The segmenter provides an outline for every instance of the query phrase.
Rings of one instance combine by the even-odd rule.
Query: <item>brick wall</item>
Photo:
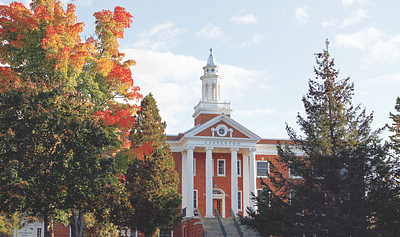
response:
[[[54,237],[69,237],[70,235],[70,226],[68,225],[69,226],[65,226],[62,224],[55,224],[53,228],[54,228]]]
[[[221,114],[201,114],[197,116],[194,121],[194,126],[196,126],[200,124],[203,124],[208,121],[220,115]],[[229,117],[231,116],[229,114],[225,114]]]
[[[282,173],[284,178],[288,178],[288,170],[282,164],[278,163],[277,158],[280,156],[274,155],[256,155],[256,161],[267,161],[271,163]],[[259,177],[257,177],[257,189],[261,189],[261,181]],[[267,184],[271,184],[271,183],[269,178],[264,178],[263,176],[263,181]]]
[[[233,129],[232,137],[243,138],[248,138],[248,136],[247,136],[233,128],[229,125],[223,121],[220,122],[216,124],[212,125],[212,127],[210,127],[195,135],[196,136],[205,136],[212,137],[212,133],[211,128],[214,128],[220,124],[224,124],[225,125],[229,128],[227,129]],[[213,136],[218,137],[217,133],[215,131]],[[230,137],[230,132],[227,133],[226,137]]]
[[[203,225],[199,223],[199,218],[195,217],[191,218],[185,218],[182,222],[180,226],[174,230],[173,235],[175,237],[183,237],[183,231],[185,231],[185,237],[203,237]]]

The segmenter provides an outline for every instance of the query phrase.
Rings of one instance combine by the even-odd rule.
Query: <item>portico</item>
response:
[[[230,209],[237,213],[246,209],[247,206],[251,206],[250,195],[251,192],[256,192],[256,178],[255,157],[256,143],[259,139],[259,137],[246,129],[226,115],[220,115],[184,134],[180,140],[173,143],[169,142],[173,152],[178,152],[182,154],[182,191],[183,197],[182,208],[186,208],[186,217],[194,216],[194,209],[198,207],[203,217],[214,217],[215,193],[215,189],[221,190],[224,194],[224,200],[219,196],[224,211],[220,216],[230,216]],[[207,130],[211,132],[212,128],[216,129],[221,124],[227,128],[232,130],[232,137],[212,136],[204,136]]]

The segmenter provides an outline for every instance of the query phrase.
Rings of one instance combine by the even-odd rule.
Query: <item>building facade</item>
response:
[[[167,141],[171,148],[180,180],[180,191],[183,197],[182,208],[186,222],[190,223],[190,219],[195,217],[195,210],[198,210],[201,216],[207,218],[215,218],[214,210],[217,209],[223,219],[231,216],[231,208],[235,214],[246,215],[247,206],[254,208],[254,203],[251,199],[251,193],[256,193],[261,189],[260,178],[268,183],[269,168],[271,163],[276,163],[277,151],[276,146],[279,142],[284,143],[289,141],[281,140],[262,139],[257,134],[243,126],[231,117],[230,103],[222,101],[221,78],[218,73],[219,68],[215,63],[214,57],[211,49],[207,64],[203,68],[204,74],[200,77],[202,89],[202,98],[198,105],[194,107],[194,127],[177,135],[169,135]],[[290,174],[289,170],[282,170],[288,178]],[[181,233],[173,236],[182,236],[183,229]],[[278,167],[284,168],[278,164],[274,164]],[[185,228],[187,233],[189,228]]]

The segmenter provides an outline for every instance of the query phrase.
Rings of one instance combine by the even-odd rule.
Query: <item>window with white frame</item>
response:
[[[198,190],[194,190],[193,199],[193,207],[196,208],[198,207]]]
[[[217,175],[220,176],[225,176],[225,160],[223,159],[218,159],[217,162]]]
[[[242,191],[238,191],[238,200],[237,198],[238,202],[238,210],[241,211],[242,209]]]
[[[257,161],[257,176],[260,177],[268,177],[269,175],[269,162],[267,161]]]
[[[241,176],[241,160],[237,160],[237,172],[238,176]]]

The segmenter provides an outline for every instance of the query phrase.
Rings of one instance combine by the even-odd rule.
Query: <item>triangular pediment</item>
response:
[[[203,124],[197,126],[188,132],[183,136],[186,138],[194,137],[201,138],[220,138],[225,139],[229,138],[255,140],[260,140],[261,138],[257,135],[234,120],[225,114],[222,114],[210,120]]]

